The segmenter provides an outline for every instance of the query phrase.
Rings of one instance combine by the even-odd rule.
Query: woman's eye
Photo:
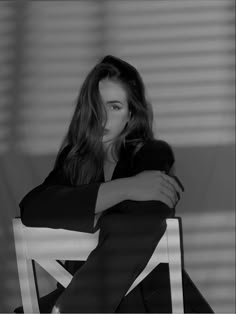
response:
[[[116,105],[112,104],[111,107],[113,110],[120,110],[120,107]]]

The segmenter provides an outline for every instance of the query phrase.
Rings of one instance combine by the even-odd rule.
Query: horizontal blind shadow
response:
[[[234,62],[235,47],[234,6],[232,0],[220,1],[171,1],[140,1],[133,5],[132,1],[106,2],[109,15],[107,19],[107,51],[118,55],[134,64],[141,72],[147,87],[147,94],[153,105],[155,121],[155,135],[165,139],[170,143],[177,146],[208,145],[226,145],[234,143],[235,138],[234,131],[235,126],[234,111],[235,85]]]
[[[19,128],[20,137],[19,150],[25,152],[32,154],[46,154],[55,153],[58,149],[67,131],[75,106],[80,87],[84,78],[94,64],[101,52],[101,34],[102,12],[101,8],[96,1],[81,1],[77,2],[73,1],[61,2],[40,2],[30,2],[27,9],[25,33],[24,40],[25,45],[23,65],[22,89],[21,124]]]

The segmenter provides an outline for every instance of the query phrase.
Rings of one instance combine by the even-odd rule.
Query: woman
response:
[[[168,270],[165,264],[158,265],[127,297],[123,297],[135,279],[144,268],[166,229],[165,218],[173,216],[175,207],[183,191],[178,179],[170,175],[174,162],[174,156],[170,147],[166,142],[154,139],[152,128],[152,109],[145,97],[145,89],[141,77],[135,68],[126,62],[113,56],[107,56],[93,68],[83,83],[69,129],[60,149],[53,170],[41,185],[29,192],[20,203],[22,221],[26,226],[61,228],[91,233],[100,228],[98,245],[89,256],[86,262],[66,262],[66,267],[74,276],[69,286],[65,289],[58,285],[58,289],[40,300],[41,311],[89,313],[90,312],[110,313],[119,312],[171,312]],[[213,312],[186,274],[183,270],[185,312]]]

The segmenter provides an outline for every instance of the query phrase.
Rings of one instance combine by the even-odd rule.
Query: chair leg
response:
[[[34,273],[33,272],[32,261],[22,261],[21,270],[21,274],[20,283],[22,299],[24,311],[24,313],[40,313],[39,308],[37,294],[35,283]],[[26,271],[22,271],[24,266],[25,270]],[[26,275],[23,274],[25,273]]]
[[[17,265],[19,277],[21,296],[23,305],[24,313],[40,313],[39,308],[35,283],[34,273],[33,268],[32,261],[27,259],[27,250],[24,244],[23,238],[23,231],[20,223],[15,219],[13,225],[14,234],[15,240],[15,245],[17,260]]]
[[[171,291],[172,309],[172,313],[184,313],[183,298],[182,272],[181,261],[180,235],[179,232],[179,223],[177,219],[168,219],[168,247],[169,263],[170,281]]]

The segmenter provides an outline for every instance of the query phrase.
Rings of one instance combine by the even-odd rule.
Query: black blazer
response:
[[[103,212],[94,229],[94,220],[95,206],[99,188],[104,179],[103,174],[98,182],[73,187],[63,176],[60,167],[51,171],[43,183],[32,190],[23,198],[19,204],[21,211],[21,220],[26,226],[39,227],[62,228],[77,231],[92,233],[100,227],[99,241],[106,241],[110,234],[114,236],[109,242],[119,246],[122,240],[122,236],[127,236],[128,242],[124,244],[128,250],[137,244],[136,235],[142,241],[138,230],[143,230],[146,237],[141,245],[144,249],[143,256],[131,256],[131,273],[124,274],[125,285],[120,285],[121,290],[110,296],[114,301],[114,306],[107,308],[109,312],[135,312],[171,312],[170,293],[168,283],[168,270],[161,265],[157,267],[142,281],[142,286],[138,285],[126,298],[123,293],[128,288],[150,257],[152,252],[165,230],[165,218],[174,216],[175,209],[171,209],[165,204],[159,201],[137,201],[125,200]],[[132,176],[144,170],[159,170],[164,171],[168,174],[175,161],[172,149],[166,142],[154,139],[146,141],[144,145],[132,156],[134,152],[133,148],[122,146],[119,160],[113,173],[112,180]],[[44,312],[50,312],[56,301],[68,312],[87,312],[77,310],[78,290],[83,294],[83,288],[81,291],[81,277],[88,278],[86,272],[77,271],[82,265],[86,266],[89,262],[76,261],[67,261],[65,267],[73,276],[72,291],[76,291],[75,301],[69,291],[58,284],[58,289],[40,299],[40,309]],[[185,312],[214,313],[186,273],[183,270],[184,300]],[[113,266],[122,263],[127,265],[126,258],[122,260],[123,244],[117,261],[113,262]],[[100,294],[100,285],[95,292],[102,296],[110,291],[103,290]],[[63,151],[61,163],[68,152],[68,146]],[[98,274],[93,273],[98,279],[103,270],[98,268]],[[96,266],[96,261],[91,263],[91,256],[89,267]],[[22,313],[22,306],[14,311]],[[139,257],[141,262],[133,267]],[[140,218],[133,221],[133,217],[137,217],[137,212]],[[119,277],[114,280],[120,284]],[[133,232],[131,225],[138,231]],[[117,234],[115,229],[118,221]],[[91,303],[90,299],[84,303]],[[74,300],[75,307],[71,306]],[[177,177],[175,177],[177,181],[181,185]],[[144,296],[145,301],[141,301]],[[96,254],[99,255],[99,249]]]
[[[63,176],[60,168],[52,170],[42,184],[36,187],[32,190],[23,198],[19,204],[21,212],[21,218],[24,225],[34,227],[42,227],[59,228],[90,233],[94,233],[94,218],[97,195],[101,183],[104,182],[104,175],[99,182],[77,186],[72,186]],[[139,150],[132,160],[131,156],[134,149],[122,146],[120,158],[113,172],[112,180],[132,176],[144,170],[161,170],[168,173],[174,163],[174,155],[172,150],[166,142],[154,139],[155,140],[148,140]],[[65,156],[68,149],[66,146],[61,156]],[[135,201],[128,201],[131,205]]]
[[[95,205],[99,187],[104,180],[104,174],[99,182],[77,186],[73,186],[64,179],[60,167],[50,172],[50,173],[43,183],[32,190],[23,198],[19,205],[21,210],[21,218],[24,225],[34,227],[41,227],[60,228],[84,232],[92,233],[100,227],[102,231],[99,236],[99,241],[105,239],[109,233],[109,228],[113,228],[113,235],[117,220],[113,216],[116,211],[126,214],[125,222],[126,228],[123,223],[118,222],[117,227],[118,232],[126,230],[128,238],[133,237],[130,228],[133,213],[137,216],[137,211],[144,216],[136,221],[136,229],[144,231],[151,228],[154,230],[159,226],[156,236],[150,236],[144,245],[145,249],[143,253],[143,262],[135,268],[136,275],[127,274],[127,287],[129,284],[128,280],[133,280],[141,270],[146,262],[150,258],[152,250],[156,247],[154,241],[160,239],[165,230],[165,218],[169,217],[174,215],[174,209],[170,209],[167,205],[159,201],[135,201],[127,200],[115,205],[102,213],[95,228],[94,223]],[[137,151],[133,158],[133,148],[122,146],[119,160],[113,172],[112,180],[132,176],[144,170],[162,170],[168,174],[174,163],[174,155],[172,150],[166,142],[154,139],[146,141],[144,145]],[[70,273],[74,275],[84,262],[67,261],[65,267]],[[114,302],[119,302],[122,297],[122,290],[120,295],[114,295]],[[62,156],[65,157],[69,147],[65,147]],[[138,241],[134,237],[132,247]],[[149,288],[145,288],[146,296]],[[151,214],[146,214],[148,209]],[[120,264],[121,260],[116,262]],[[145,224],[143,219],[146,219]],[[58,288],[61,288],[58,283]],[[70,307],[68,310],[72,311]]]

